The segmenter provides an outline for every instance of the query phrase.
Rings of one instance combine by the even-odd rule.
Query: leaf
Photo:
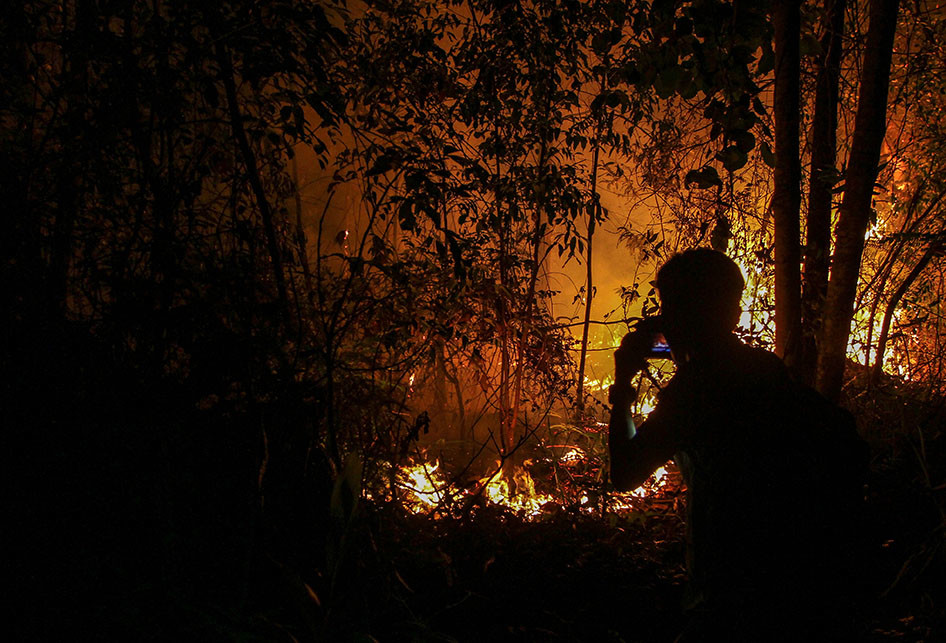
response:
[[[699,83],[692,76],[688,71],[686,76],[682,77],[679,83],[679,93],[682,99],[688,100],[695,97],[699,92],[701,88]]]
[[[723,216],[718,216],[716,220],[716,224],[711,234],[710,239],[711,247],[715,250],[725,253],[727,249],[732,236],[731,226],[729,220]]]
[[[367,171],[366,176],[374,176],[385,173],[394,167],[395,154],[390,150],[385,152],[377,158],[371,168]]]
[[[775,60],[774,51],[771,46],[763,45],[763,53],[758,62],[757,67],[757,72],[760,76],[764,76],[774,70]]]
[[[624,81],[629,85],[637,85],[641,80],[641,75],[637,67],[633,61],[630,61],[621,69],[620,74]]]
[[[304,588],[308,596],[317,607],[321,607],[321,601],[316,593],[309,584],[303,582]]]
[[[612,44],[610,34],[607,32],[599,32],[593,37],[591,45],[594,52],[599,56],[603,56],[610,52]]]
[[[655,90],[658,96],[662,98],[667,98],[675,92],[683,76],[683,69],[678,65],[674,65],[661,70],[654,84]]]
[[[747,154],[755,147],[755,137],[748,131],[740,130],[732,134],[732,139],[738,149]]]
[[[405,231],[411,231],[415,229],[416,225],[416,218],[414,212],[412,203],[405,200],[401,205],[398,212],[399,221],[401,229]]]
[[[361,493],[362,462],[356,453],[352,453],[347,458],[342,472],[336,480],[332,492],[330,504],[330,513],[337,519],[347,522],[351,519],[358,505],[358,501]]]
[[[768,143],[764,141],[761,147],[761,153],[763,161],[770,168],[774,169],[775,165],[775,156]]]
[[[396,567],[393,569],[395,577],[402,586],[410,593],[414,593],[414,591],[407,583],[399,572]]]
[[[611,0],[606,6],[605,10],[611,20],[618,24],[623,24],[626,14],[627,9],[625,3],[618,0]]]
[[[735,171],[744,167],[748,160],[747,154],[734,145],[725,148],[716,155],[716,158],[722,162],[724,167],[730,172]]]
[[[813,56],[821,54],[821,45],[818,39],[811,33],[806,33],[802,35],[799,44],[799,52],[801,56]]]
[[[755,112],[760,116],[764,116],[766,113],[765,107],[761,100],[757,97],[754,97],[752,103],[752,107]]]
[[[629,104],[629,100],[626,94],[621,90],[614,90],[607,93],[605,100],[605,103],[610,107],[616,107],[619,105],[625,105]]]
[[[688,187],[694,182],[696,185],[697,189],[704,189],[716,186],[722,186],[722,182],[716,169],[711,166],[706,166],[699,170],[692,170],[685,175],[684,185]]]

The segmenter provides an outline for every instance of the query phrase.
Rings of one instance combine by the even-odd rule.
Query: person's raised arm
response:
[[[611,411],[609,426],[609,449],[611,466],[610,475],[612,483],[618,491],[630,491],[640,486],[660,466],[673,456],[673,448],[664,438],[661,426],[652,426],[653,422],[648,421],[643,424],[639,433],[630,414],[630,406],[636,398],[636,393],[631,384],[633,377],[646,366],[646,357],[650,347],[650,334],[642,329],[627,334],[615,354],[615,382],[609,392]]]

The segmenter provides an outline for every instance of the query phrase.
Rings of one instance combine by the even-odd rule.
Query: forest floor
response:
[[[407,515],[389,522],[376,543],[395,581],[383,592],[365,600],[371,614],[364,614],[359,627],[368,637],[355,636],[348,640],[473,642],[486,641],[543,642],[563,641],[669,643],[679,634],[685,577],[685,547],[680,503],[671,511],[666,503],[655,511],[604,515],[558,512],[530,520],[491,506],[465,520]],[[883,558],[891,547],[880,547],[872,564],[877,571],[875,598],[864,608],[859,641],[946,641],[946,616],[941,602],[934,602],[924,582],[905,584],[879,598],[899,572],[900,553]]]
[[[401,523],[398,536],[408,540],[390,544],[400,550],[393,563],[403,584],[401,611],[415,617],[401,622],[388,633],[392,640],[469,641],[672,641],[676,633],[684,579],[684,547],[682,525],[677,515],[664,515],[603,518],[578,514],[554,514],[533,522],[497,509],[480,512],[472,521],[432,520],[414,516]]]

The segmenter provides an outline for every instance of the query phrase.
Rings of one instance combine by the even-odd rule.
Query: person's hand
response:
[[[623,337],[620,347],[614,352],[615,368],[615,384],[630,384],[631,379],[646,366],[646,359],[651,347],[652,337],[648,329],[639,327]]]

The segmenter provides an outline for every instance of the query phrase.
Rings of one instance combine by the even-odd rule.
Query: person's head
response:
[[[688,250],[673,256],[658,271],[656,283],[661,302],[661,318],[665,336],[674,352],[699,352],[703,346],[710,346],[731,335],[737,324],[740,314],[740,303],[744,282],[740,269],[731,259],[721,252],[703,248]]]

